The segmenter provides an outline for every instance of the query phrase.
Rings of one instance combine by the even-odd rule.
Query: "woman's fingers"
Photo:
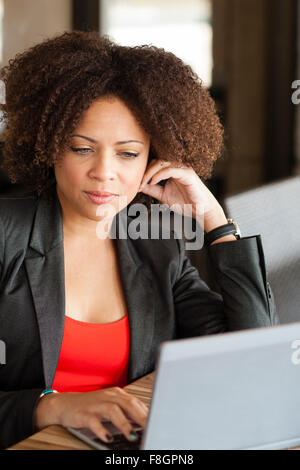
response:
[[[64,394],[60,394],[59,399],[56,404],[57,411],[56,412],[57,417],[53,420],[56,424],[60,424],[66,427],[70,426],[76,428],[87,427],[96,434],[99,438],[105,442],[109,442],[112,437],[108,429],[101,423],[101,419],[109,420],[125,435],[128,440],[132,440],[134,432],[133,427],[133,422],[144,428],[147,419],[148,411],[147,407],[138,399],[118,387],[85,393]]]
[[[147,415],[148,415],[149,409],[149,407],[144,403],[143,403],[140,399],[139,404]]]
[[[143,427],[145,426],[148,414],[148,409],[145,408],[137,398],[129,394],[126,394],[127,396],[119,398],[118,403],[119,405],[130,418],[136,423]]]
[[[109,431],[107,430],[103,424],[101,424],[101,420],[95,415],[91,413],[86,415],[86,422],[84,426],[90,429],[97,437],[103,441],[108,443],[112,441],[113,437]]]
[[[153,175],[163,168],[171,165],[171,162],[160,160],[152,160],[149,165],[144,175],[140,186],[142,187],[145,184],[149,183],[149,182]]]
[[[105,391],[106,399],[105,401],[117,404],[132,420],[141,426],[145,425],[148,414],[148,409],[139,399],[120,388],[116,387],[114,388],[108,389]],[[103,391],[99,393],[105,393]]]
[[[95,397],[99,397],[89,408],[87,415],[89,419],[88,422],[88,426],[99,438],[109,442],[105,436],[107,434],[108,438],[112,436],[101,423],[100,419],[108,420],[112,422],[124,435],[130,441],[135,438],[133,426],[133,423],[137,424],[143,427],[145,426],[148,414],[148,408],[139,400],[120,388],[115,387],[110,389],[102,390],[98,392],[92,392]],[[97,419],[100,425],[96,423]]]
[[[132,425],[118,404],[110,404],[108,413],[109,419],[125,436],[129,441],[134,440],[135,436],[134,431]]]
[[[146,184],[139,188],[139,192],[143,193],[147,195],[160,201],[162,200],[164,189],[164,187],[157,185],[154,186],[150,184]]]

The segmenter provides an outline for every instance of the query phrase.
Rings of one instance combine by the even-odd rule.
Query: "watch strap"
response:
[[[235,222],[231,219],[228,219],[228,223],[218,227],[205,234],[204,239],[206,247],[207,246],[211,245],[210,244],[216,240],[225,236],[233,234],[237,239],[240,238],[241,234],[239,229]]]

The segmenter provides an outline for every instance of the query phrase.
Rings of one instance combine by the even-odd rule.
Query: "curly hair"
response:
[[[54,164],[58,162],[70,142],[70,136],[79,123],[84,113],[95,99],[111,95],[123,100],[150,138],[149,160],[158,158],[192,167],[198,175],[205,180],[211,176],[212,168],[223,147],[223,128],[218,117],[215,104],[208,91],[192,68],[172,53],[151,45],[142,45],[134,47],[121,46],[111,40],[107,35],[101,36],[95,31],[84,32],[75,30],[49,38],[10,59],[7,66],[0,68],[0,78],[6,87],[6,103],[0,105],[5,126],[3,137],[4,141],[2,166],[12,183],[21,183],[30,191],[36,192],[38,197],[45,192],[55,183]],[[154,200],[144,193],[138,193],[133,201],[145,203],[148,207]]]

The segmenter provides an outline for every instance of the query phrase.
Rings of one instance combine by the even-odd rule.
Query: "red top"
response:
[[[129,329],[128,314],[121,319],[111,323],[99,324],[83,322],[65,316],[65,323],[63,339],[58,363],[53,383],[52,388],[60,392],[87,392],[113,386],[124,387],[127,382],[127,373],[129,353]]]

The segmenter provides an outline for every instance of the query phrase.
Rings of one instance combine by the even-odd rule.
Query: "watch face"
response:
[[[238,225],[232,218],[229,218],[227,219],[229,224],[232,223],[234,226],[236,230],[236,233],[234,234],[237,238],[241,238],[241,231]]]
[[[241,236],[241,232],[239,227],[233,220],[233,223],[236,229],[236,233],[235,234],[237,237],[238,238],[242,237]]]

